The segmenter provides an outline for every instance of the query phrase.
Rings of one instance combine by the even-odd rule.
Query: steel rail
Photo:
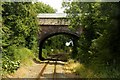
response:
[[[53,80],[55,80],[56,76],[54,75],[56,75],[56,71],[57,59],[56,60],[54,66],[53,78]]]
[[[49,63],[49,60],[43,67],[39,74],[40,75],[38,75],[36,80],[40,80],[40,77],[43,76],[43,72],[44,72],[46,68]]]

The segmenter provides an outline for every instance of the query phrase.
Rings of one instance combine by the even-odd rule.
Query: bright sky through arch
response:
[[[55,13],[63,13],[64,9],[62,8],[62,4],[63,0],[39,0],[37,1],[42,2],[49,5],[55,9],[58,11]]]

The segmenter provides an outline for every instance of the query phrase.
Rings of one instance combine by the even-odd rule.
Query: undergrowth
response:
[[[116,67],[116,68],[112,66],[108,66],[101,64],[92,64],[88,66],[86,66],[83,64],[79,63],[79,65],[78,66],[74,68],[74,72],[78,75],[81,77],[79,78],[120,78],[120,74],[119,67]]]
[[[9,73],[13,73],[21,66],[27,66],[32,64],[32,61],[35,57],[32,51],[26,48],[16,48],[15,50],[15,46],[11,46],[10,48],[9,46],[8,53],[10,54],[9,56],[6,52],[6,56],[4,53],[4,56],[2,58],[2,75],[8,74]],[[9,52],[10,50],[11,54]]]
[[[98,78],[96,79],[101,78],[110,78],[108,79],[112,78],[110,79],[116,78],[117,79],[118,78],[119,80],[120,76],[120,73],[119,66],[113,67],[115,66],[107,66],[104,64],[99,64],[99,63],[87,65],[81,63],[77,61],[71,60],[70,59],[67,63],[69,64],[67,64],[68,68],[69,69],[73,72],[71,73],[74,73],[80,77],[81,78]]]

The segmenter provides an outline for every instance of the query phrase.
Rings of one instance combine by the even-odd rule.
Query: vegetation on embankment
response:
[[[63,69],[65,70],[65,73],[75,74],[77,77],[82,78],[119,78],[120,72],[114,68],[113,70],[113,66],[108,66],[100,64],[92,64],[88,66],[84,65],[84,64],[79,62],[72,59],[70,59],[69,61],[68,59],[67,65],[66,63]],[[118,66],[117,68],[119,68]]]
[[[2,48],[1,46],[2,52],[2,71],[6,73],[10,73],[14,72],[19,68],[21,64],[24,65],[31,64],[31,60],[37,56],[38,54],[38,34],[37,34],[40,28],[39,28],[37,20],[37,14],[40,13],[52,13],[56,11],[51,7],[50,6],[43,3],[36,3],[32,4],[32,2],[3,2],[2,5],[2,31],[1,29],[2,35]],[[43,7],[45,8],[41,8],[41,6]],[[39,7],[39,11],[38,9]]]
[[[80,27],[84,30],[83,31],[78,42],[78,48],[77,46],[78,53],[74,59],[78,60],[83,66],[81,66],[81,65],[76,68],[76,72],[78,75],[79,73],[81,77],[85,77],[85,78],[89,77],[104,78],[120,78],[120,29],[119,25],[120,21],[120,3],[116,2],[117,3],[103,3],[105,2],[100,3],[96,2],[92,3],[82,2],[77,1],[75,2],[64,2],[62,6],[66,8],[65,12],[69,15],[68,16],[71,22],[70,28],[73,30],[78,29],[76,28]]]
[[[8,50],[9,52],[13,52],[11,54],[15,56],[10,57],[12,56],[7,57],[9,56],[3,56],[5,57],[1,59],[3,59],[2,62],[3,60],[2,65],[3,71],[10,73],[12,73],[16,71],[20,66],[27,66],[32,64],[32,60],[36,57],[35,56],[32,52],[32,51],[26,48],[15,48],[15,46],[10,46]]]

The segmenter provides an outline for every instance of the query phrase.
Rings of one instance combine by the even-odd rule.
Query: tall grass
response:
[[[79,64],[78,66],[73,69],[75,69],[75,73],[78,75],[82,78],[120,78],[120,72],[118,68],[119,68],[119,66],[116,68],[115,68],[112,66],[108,66],[101,64],[93,64],[95,65],[92,64],[88,66],[82,65],[84,64]]]
[[[16,49],[14,55],[14,56],[16,60],[20,60],[20,61],[23,65],[27,65],[28,63],[28,65],[32,63],[33,62],[31,62],[34,57],[35,59],[35,57],[32,51],[26,48],[19,48],[21,49]]]

